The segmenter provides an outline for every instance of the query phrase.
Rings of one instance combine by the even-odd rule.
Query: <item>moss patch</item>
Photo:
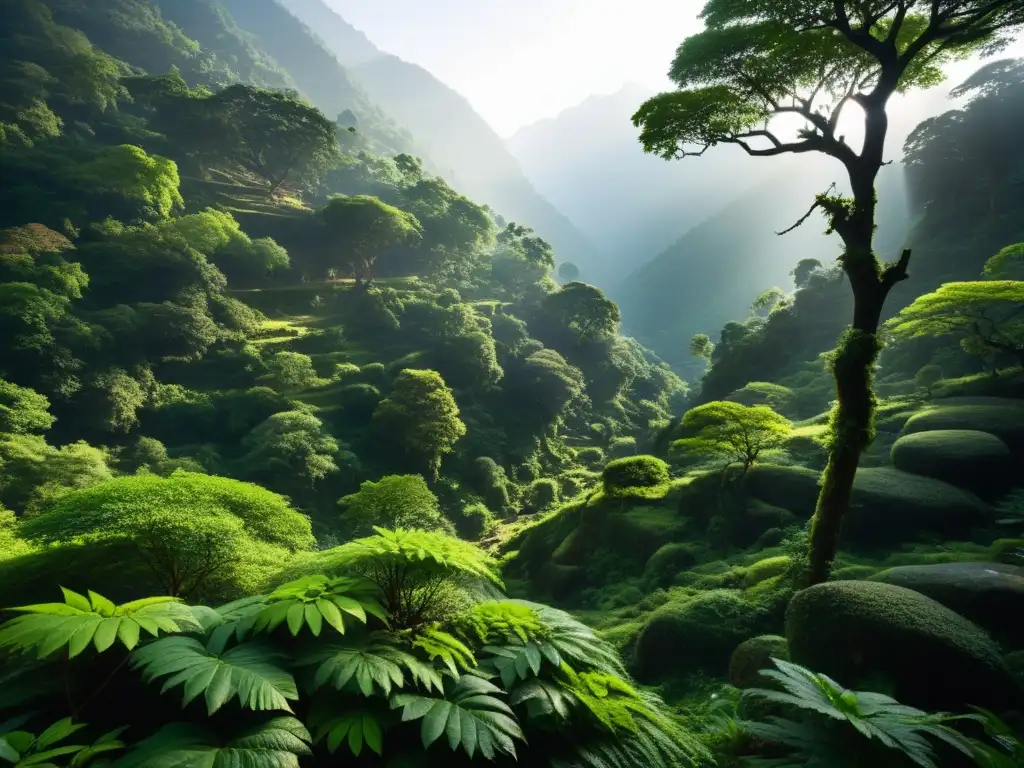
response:
[[[975,430],[935,430],[908,434],[896,441],[891,450],[892,465],[899,470],[940,480],[991,498],[997,497],[1007,490],[1012,478],[1013,459],[1010,450],[1001,439],[992,434]]]
[[[1024,404],[1019,400],[993,398],[984,404],[973,402],[961,404],[958,398],[950,398],[913,416],[904,426],[904,434],[942,430],[976,430],[996,435],[1014,451],[1024,451]]]
[[[878,674],[886,676],[895,687],[895,697],[903,703],[933,710],[963,711],[969,704],[994,708],[1013,706],[1020,696],[995,643],[979,627],[930,598],[907,588],[871,581],[840,581],[816,585],[795,595],[786,614],[786,635],[792,660],[807,667],[828,674],[847,687],[856,688]]]
[[[763,615],[759,609],[743,599],[739,593],[726,590],[717,590],[700,594],[685,601],[668,603],[657,610],[648,618],[636,642],[636,659],[638,675],[644,680],[651,681],[668,677],[689,670],[701,668],[720,673],[725,671],[732,651],[739,643],[756,633],[762,623]]]

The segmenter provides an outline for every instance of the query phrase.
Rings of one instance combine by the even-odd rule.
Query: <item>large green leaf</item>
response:
[[[266,605],[256,616],[253,626],[254,631],[273,631],[282,624],[286,623],[292,635],[298,635],[303,627],[308,627],[314,636],[319,636],[325,624],[344,634],[346,630],[345,622],[353,619],[365,625],[368,615],[373,615],[386,624],[388,618],[376,598],[377,587],[367,580],[344,577],[308,576],[283,585],[266,597]]]
[[[161,632],[174,633],[199,630],[200,625],[191,610],[177,599],[168,597],[154,597],[118,605],[89,590],[87,597],[62,587],[66,602],[33,605],[9,609],[29,615],[16,617],[0,626],[0,647],[24,651],[35,649],[39,658],[44,658],[66,647],[71,658],[81,654],[91,643],[98,652],[104,652],[118,642],[130,651],[138,644],[143,631],[155,637]]]
[[[562,665],[561,657],[556,647],[542,640],[531,640],[525,643],[519,641],[503,646],[484,646],[483,651],[491,656],[482,664],[486,668],[492,668],[499,675],[506,690],[510,689],[517,680],[525,680],[539,675],[545,660],[557,669]]]
[[[310,754],[311,736],[301,722],[292,717],[282,716],[224,738],[204,727],[181,723],[169,724],[150,737],[141,742],[127,755],[117,763],[116,768],[299,768],[299,758]]]
[[[74,723],[71,718],[65,718],[52,724],[37,736],[26,731],[12,730],[9,726],[23,723],[28,717],[23,716],[0,726],[0,761],[13,763],[15,768],[59,768],[63,766],[70,768],[81,768],[97,756],[124,748],[124,743],[117,739],[126,728],[120,728],[102,735],[91,744],[61,744],[86,726],[80,723]]]
[[[383,749],[383,729],[378,715],[366,708],[353,708],[349,702],[335,698],[320,698],[314,704],[308,716],[308,723],[313,732],[315,742],[326,741],[327,750],[333,754],[344,745],[357,757],[362,753],[364,746],[381,756]]]
[[[370,638],[361,644],[349,645],[331,644],[319,650],[300,664],[318,664],[314,679],[314,686],[319,687],[329,684],[339,691],[348,688],[356,689],[365,696],[372,696],[376,687],[386,696],[390,696],[393,688],[404,688],[408,679],[423,686],[427,690],[443,690],[442,678],[439,671],[408,653]]]
[[[164,692],[178,685],[184,685],[183,707],[202,694],[205,698],[208,713],[213,714],[236,695],[242,706],[255,710],[292,710],[287,701],[299,699],[293,676],[275,664],[284,655],[261,642],[247,642],[220,653],[213,652],[210,647],[191,637],[175,636],[161,639],[137,650],[133,655],[132,666],[143,670],[143,677],[148,681],[167,677],[162,688]]]
[[[509,697],[510,704],[514,706],[525,705],[529,718],[537,719],[553,715],[562,720],[567,720],[578,701],[572,693],[560,685],[543,680],[534,678],[526,681],[511,690]]]
[[[471,675],[464,675],[455,683],[451,692],[444,700],[414,694],[397,694],[392,699],[392,708],[402,707],[402,722],[421,720],[421,736],[425,749],[429,747],[443,735],[447,736],[450,748],[454,751],[461,747],[471,759],[477,751],[490,761],[499,752],[515,757],[515,740],[524,740],[523,734],[510,707],[494,695],[503,693],[500,689],[484,679]]]

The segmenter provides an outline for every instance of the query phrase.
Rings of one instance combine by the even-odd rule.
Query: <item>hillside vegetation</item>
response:
[[[912,230],[923,280],[903,280],[870,331],[859,313],[866,284],[907,268],[856,250],[855,218],[875,223],[873,186],[819,199],[847,250],[834,266],[804,252],[791,254],[793,290],[749,285],[737,274],[663,272],[651,305],[676,289],[725,327],[677,337],[692,383],[622,328],[651,318],[631,318],[527,218],[506,216],[414,152],[437,137],[404,131],[381,110],[420,103],[399,88],[379,105],[325,46],[349,45],[359,61],[373,46],[308,0],[5,0],[0,12],[0,758],[18,768],[296,768],[315,765],[642,768],[779,765],[1009,768],[1023,758],[1024,646],[1017,619],[1024,609],[1024,284],[1012,147],[979,183],[959,187],[1002,134],[985,126],[1018,115],[1021,63],[991,62],[964,86],[974,99],[914,133],[906,174],[921,213]],[[775,5],[710,1],[707,29],[681,45],[674,71],[679,91],[652,97],[636,114],[644,147],[662,154],[695,136],[739,143],[782,98],[701,83],[710,41],[725,36],[764,54],[772,94],[791,86],[771,79],[807,49],[853,67],[856,86],[890,55],[852,32],[798,31]],[[1013,4],[997,5],[947,46],[973,45],[1024,25]],[[921,34],[923,18],[894,15],[868,35]],[[713,304],[714,293],[751,304],[745,318]],[[935,232],[961,208],[975,217]],[[908,88],[938,76],[910,69]],[[733,115],[719,121],[693,103]]]

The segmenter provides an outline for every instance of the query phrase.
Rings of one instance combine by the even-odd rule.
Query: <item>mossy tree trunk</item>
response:
[[[843,522],[851,501],[854,480],[861,456],[873,438],[876,403],[872,383],[874,367],[881,347],[878,332],[885,300],[893,286],[906,278],[910,251],[905,249],[898,261],[885,265],[879,262],[873,250],[876,206],[875,181],[884,163],[883,154],[888,125],[886,105],[898,79],[886,84],[884,77],[873,93],[858,100],[864,110],[866,130],[864,148],[860,155],[847,155],[842,158],[849,174],[853,195],[851,199],[821,195],[816,202],[829,218],[831,230],[839,234],[845,246],[839,262],[849,279],[854,298],[854,322],[840,340],[830,362],[836,385],[836,404],[831,419],[831,444],[812,523],[809,559],[808,583],[814,584],[827,580],[839,546]]]

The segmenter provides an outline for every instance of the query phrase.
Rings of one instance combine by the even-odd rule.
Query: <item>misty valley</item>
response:
[[[703,0],[665,49],[662,88],[624,71],[617,91],[590,95],[541,121],[508,90],[501,122],[468,80],[450,83],[415,61],[462,29],[492,93],[504,93],[496,34],[542,58],[564,49],[565,70],[541,75],[587,91],[583,43],[558,38],[569,5],[581,36],[617,26],[612,5],[523,1],[521,19],[505,3],[322,0],[0,0],[0,764],[20,768],[257,768],[515,765],[557,768],[1021,768],[1024,764],[1024,113],[1024,3],[1006,0]]]

